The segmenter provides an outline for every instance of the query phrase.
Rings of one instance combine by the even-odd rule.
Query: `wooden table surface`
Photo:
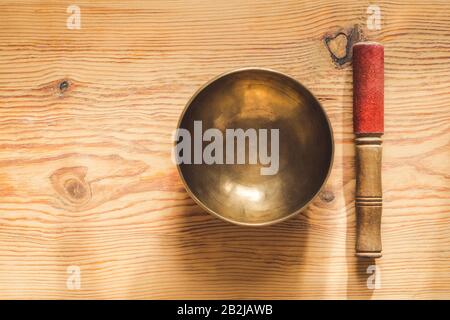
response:
[[[193,1],[170,0],[158,1],[23,1],[1,0],[0,9],[0,298],[305,298],[450,298],[450,3],[446,1],[263,1],[259,0]],[[289,221],[269,227],[251,228],[231,225],[203,212],[186,193],[171,158],[172,134],[185,103],[201,85],[219,73],[246,66],[268,67],[290,74],[311,89],[325,107],[334,129],[336,148],[332,174],[323,192],[304,213]],[[355,185],[354,150],[352,127],[352,70],[348,48],[362,39],[380,41],[385,45],[385,124],[383,170],[384,208],[382,229],[384,256],[375,262],[354,258],[355,227],[354,196]],[[381,30],[369,30],[367,23],[369,3],[381,8]],[[66,11],[71,3],[80,7],[81,29],[68,29],[66,23],[71,14]],[[370,286],[372,264],[377,264],[377,287]]]

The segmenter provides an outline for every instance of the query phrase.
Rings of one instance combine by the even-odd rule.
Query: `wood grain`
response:
[[[0,5],[0,298],[289,298],[438,298],[450,298],[450,10],[449,1],[378,1],[382,14],[382,30],[366,30],[368,1],[234,1],[105,1],[2,1]],[[197,207],[184,190],[170,157],[171,136],[185,103],[201,84],[224,71],[247,66],[267,67],[288,73],[306,85],[320,99],[333,125],[336,147],[333,171],[326,188],[303,215],[281,224],[259,229],[234,226],[210,216]],[[355,188],[354,137],[352,131],[352,69],[345,51],[348,42],[360,39],[380,41],[385,45],[385,134],[383,138],[383,257],[376,262],[381,275],[381,289],[367,289],[367,267],[374,262],[354,258],[355,232],[354,192]],[[66,7],[73,3],[81,7],[81,30],[66,29]],[[71,291],[66,285],[68,266],[81,267],[81,289]],[[337,49],[337,58],[329,52]]]

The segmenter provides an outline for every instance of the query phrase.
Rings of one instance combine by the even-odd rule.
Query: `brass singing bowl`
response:
[[[225,135],[225,129],[279,129],[279,171],[273,175],[261,175],[260,168],[269,165],[255,164],[216,164],[188,164],[184,163],[177,165],[181,178],[188,193],[204,210],[223,219],[236,224],[258,226],[276,223],[298,214],[311,202],[325,184],[332,166],[334,148],[332,128],[324,110],[312,93],[292,77],[272,70],[256,68],[245,68],[226,73],[210,81],[197,91],[187,104],[179,120],[178,127],[186,129],[194,136],[194,121],[202,121],[203,131],[210,128],[217,128]],[[194,139],[191,139],[191,150],[194,150]],[[227,151],[223,140],[223,155]]]

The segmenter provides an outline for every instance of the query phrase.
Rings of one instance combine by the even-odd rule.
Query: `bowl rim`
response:
[[[312,91],[289,74],[268,68],[258,67],[242,67],[224,72],[212,78],[198,88],[185,105],[178,119],[176,129],[180,128],[181,123],[184,118],[185,114],[196,97],[207,87],[216,81],[231,74],[247,71],[263,71],[286,77],[307,91],[311,96],[319,107],[325,118],[330,132],[331,144],[331,156],[330,163],[328,167],[327,173],[320,187],[302,207],[280,218],[260,223],[256,223],[242,222],[225,217],[206,206],[202,201],[195,196],[184,177],[181,169],[180,164],[176,164],[177,170],[185,189],[190,197],[204,210],[208,213],[223,220],[236,225],[252,227],[265,226],[273,225],[289,219],[297,215],[306,209],[316,198],[326,185],[333,167],[335,146],[334,141],[334,132],[329,118],[325,110],[320,102],[312,92]],[[173,148],[177,142],[173,141]]]

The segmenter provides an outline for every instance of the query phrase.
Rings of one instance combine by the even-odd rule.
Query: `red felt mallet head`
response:
[[[373,42],[362,42],[353,45],[353,100],[354,132],[358,134],[373,133],[384,133],[384,48],[381,44]]]

